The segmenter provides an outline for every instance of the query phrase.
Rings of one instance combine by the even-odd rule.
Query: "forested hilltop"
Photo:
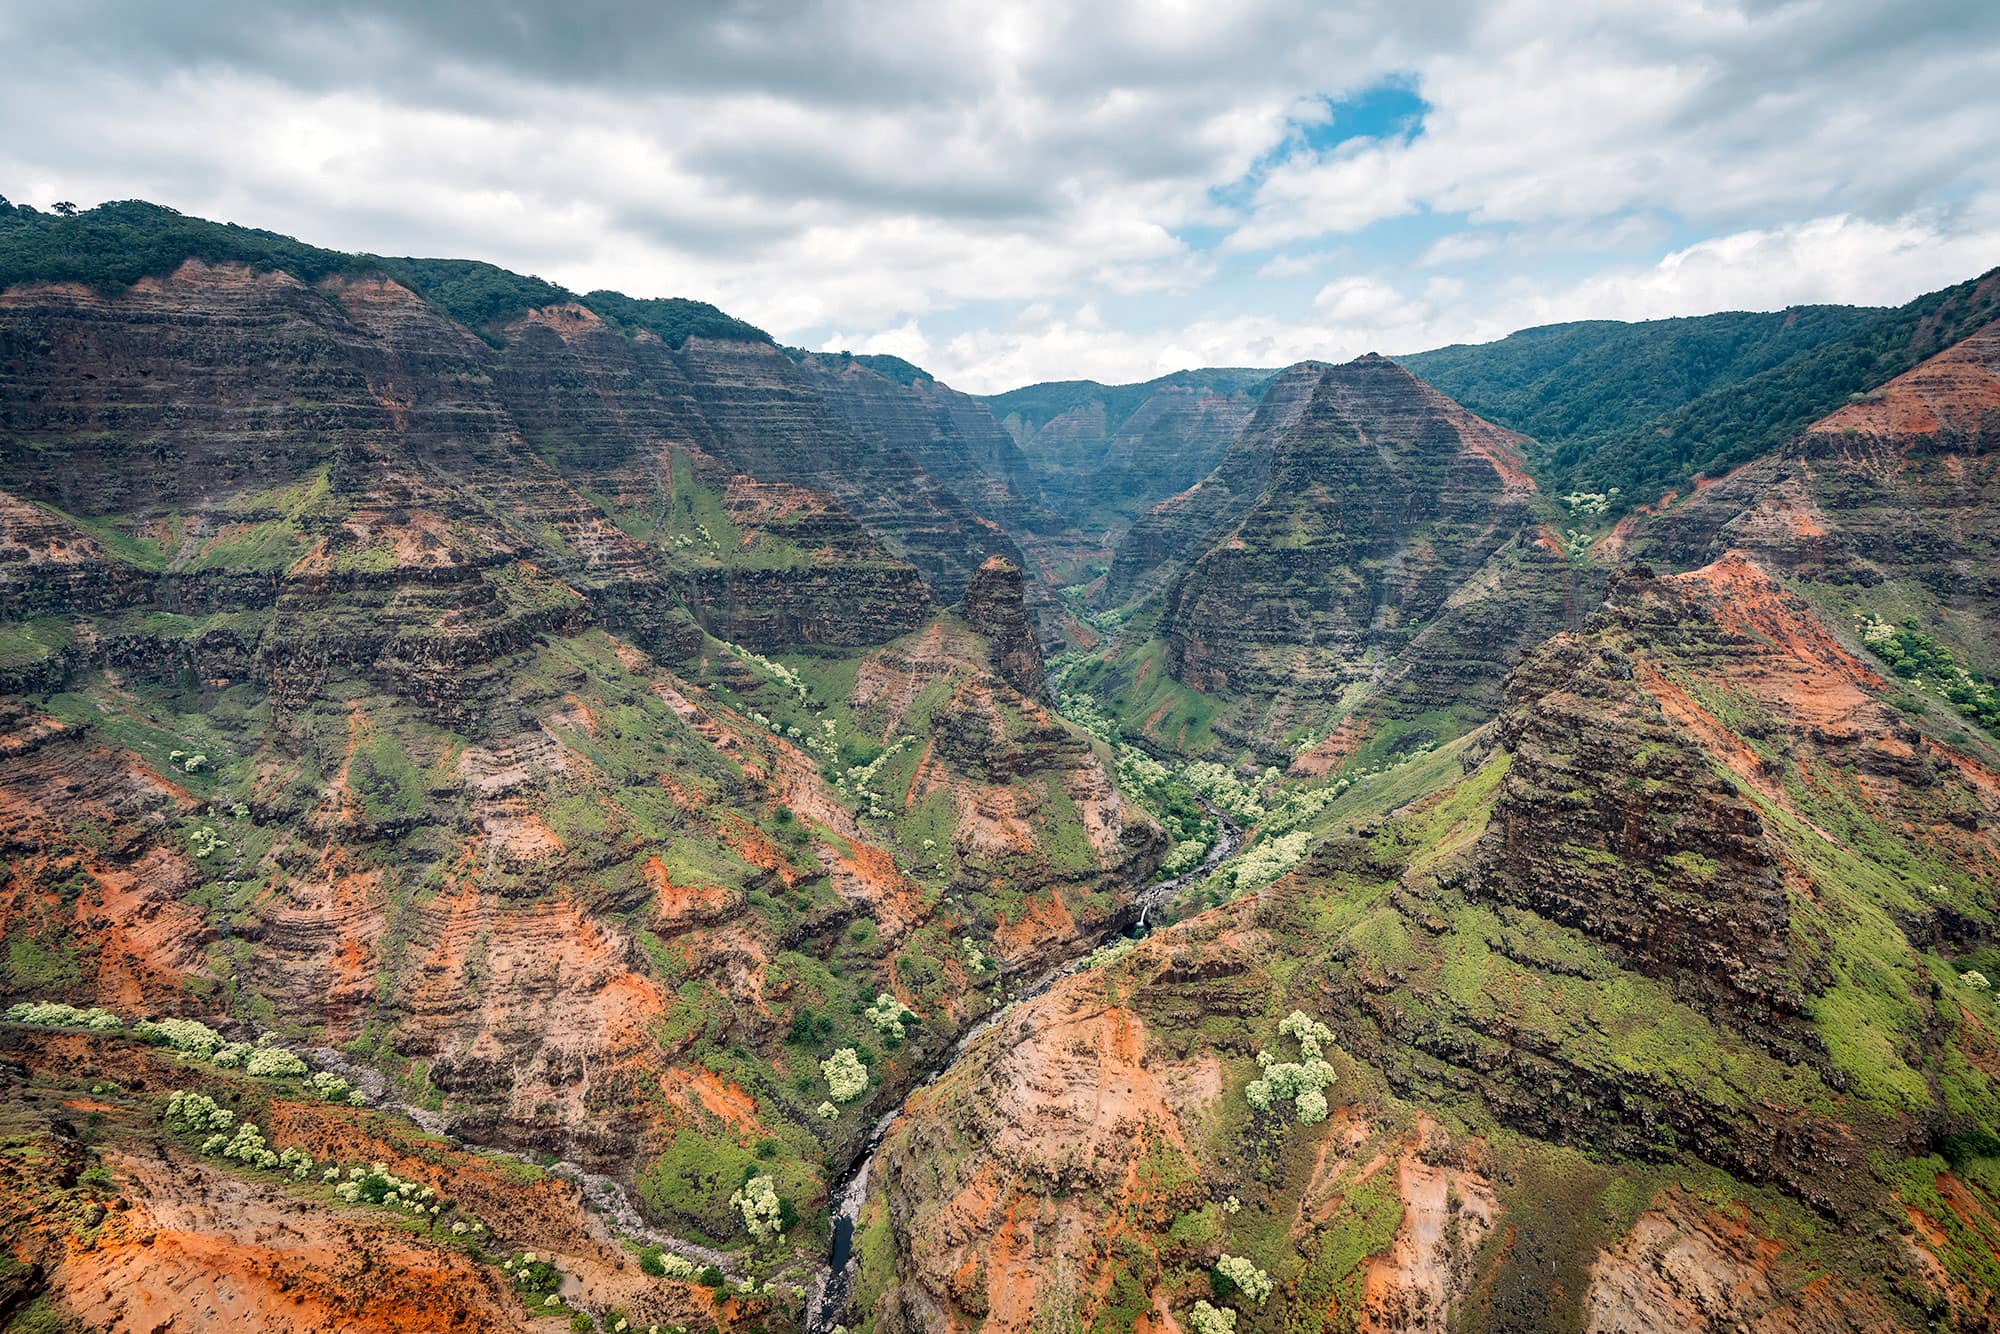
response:
[[[676,348],[691,336],[770,342],[770,335],[706,303],[678,298],[637,299],[607,290],[578,295],[553,283],[472,260],[396,258],[323,249],[274,232],[189,217],[167,207],[142,201],[116,201],[83,211],[45,212],[0,200],[0,288],[31,282],[77,282],[112,293],[146,277],[164,277],[190,258],[207,264],[238,263],[257,270],[284,272],[309,284],[331,276],[382,276],[392,278],[491,342],[498,327],[529,310],[574,300],[616,326],[650,331]]]
[[[1964,338],[2000,314],[2000,269],[1893,308],[1814,306],[1632,323],[1590,321],[1526,329],[1490,344],[1459,345],[1398,357],[1401,363],[1472,410],[1530,437],[1529,464],[1550,491],[1615,493],[1613,511],[1650,502],[1669,489],[1685,491],[1694,475],[1713,476],[1775,448],[1811,422]]]

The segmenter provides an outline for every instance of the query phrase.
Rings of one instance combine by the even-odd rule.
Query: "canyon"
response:
[[[63,218],[0,212],[0,999],[0,1328],[560,1329],[1117,1331],[1986,1329],[2000,1288],[2000,650],[2000,273],[1940,293],[1860,391],[1828,387],[1774,445],[1687,476],[1647,459],[1645,495],[1579,474],[1627,448],[1603,421],[1567,443],[1493,387],[1509,365],[1536,399],[1595,396],[1646,326],[1610,326],[1429,354],[965,395],[899,358],[789,349],[711,307],[570,292],[483,265],[352,256],[126,203]],[[1790,369],[1898,316],[1846,310],[1778,326],[1669,412],[1802,383]],[[59,267],[138,237],[146,271],[82,280]],[[180,1128],[174,1093],[213,1100],[215,1135]],[[1477,410],[1426,380],[1425,365],[1493,399]]]

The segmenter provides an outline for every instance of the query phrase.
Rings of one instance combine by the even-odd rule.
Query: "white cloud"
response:
[[[64,5],[0,7],[0,41],[13,57],[0,88],[0,190],[40,204],[139,196],[349,249],[481,257],[577,287],[702,297],[789,338],[891,351],[985,388],[1040,375],[1132,378],[1203,361],[1260,364],[1479,337],[1550,319],[1641,316],[1811,300],[1899,301],[1991,265],[1999,115],[2000,12],[1988,0],[1622,1],[1559,7],[1527,0],[1246,0],[1233,6],[828,0],[773,17],[742,5],[601,4],[586,25],[521,7],[505,24],[464,0],[274,10],[239,0],[192,6],[77,0]],[[1412,88],[1428,104],[1420,128],[1319,150],[1345,96],[1388,84]],[[1457,228],[1423,249],[1394,235],[1400,218]],[[926,336],[969,308],[992,326],[944,339]],[[1419,250],[1413,269],[1450,267],[1456,289],[1389,264]]]
[[[1486,291],[1455,277],[1434,276],[1414,295],[1377,276],[1351,275],[1326,284],[1316,297],[1314,319],[1288,320],[1251,315],[1205,317],[1184,325],[1137,332],[1099,329],[1071,320],[1042,317],[1009,330],[963,334],[933,351],[930,370],[972,392],[991,392],[1038,380],[1082,377],[1127,382],[1198,365],[1280,366],[1304,359],[1340,361],[1371,351],[1395,355],[1449,344],[1492,340],[1524,327],[1588,318],[1657,319],[1729,309],[1772,309],[1812,303],[1894,304],[2000,265],[2000,195],[1975,201],[1958,219],[1918,212],[1881,224],[1839,214],[1781,228],[1744,230],[1673,251],[1652,264],[1619,268],[1562,286],[1542,288],[1518,279]]]
[[[1330,321],[1336,324],[1366,327],[1377,327],[1390,321],[1398,312],[1407,308],[1407,301],[1392,287],[1378,279],[1362,276],[1348,276],[1329,282],[1315,295],[1314,306]]]
[[[829,353],[846,352],[873,355],[885,354],[899,357],[920,366],[926,366],[932,345],[914,319],[895,327],[860,336],[834,333],[822,341],[820,350]]]
[[[1460,264],[1483,258],[1495,252],[1499,247],[1499,239],[1488,232],[1461,232],[1442,237],[1428,247],[1418,262],[1421,266],[1430,267]]]
[[[1319,250],[1275,255],[1256,270],[1256,277],[1271,279],[1284,279],[1304,276],[1321,270],[1342,252],[1335,250]]]

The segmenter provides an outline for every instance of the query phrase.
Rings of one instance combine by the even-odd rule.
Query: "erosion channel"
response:
[[[936,1081],[1005,1011],[1004,1006],[971,1026],[911,1088],[897,1105],[882,1115],[855,1159],[830,1193],[832,1207],[832,1242],[828,1264],[817,1279],[807,1299],[809,1334],[830,1334],[844,1312],[854,1277],[853,1229],[864,1201],[869,1175],[885,1139],[912,1094]],[[1137,938],[1148,933],[1151,912],[1166,907],[1181,890],[1206,878],[1241,846],[1241,828],[1205,799],[1201,805],[1217,826],[1217,840],[1199,865],[1173,878],[1141,887],[1105,930],[1089,947],[1050,969],[1010,998],[1011,1005],[1045,993],[1056,981],[1077,971],[1096,949],[1122,936]]]

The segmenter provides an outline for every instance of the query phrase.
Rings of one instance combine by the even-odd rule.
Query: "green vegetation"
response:
[[[1165,389],[1207,390],[1222,394],[1244,394],[1254,399],[1274,372],[1268,369],[1226,368],[1205,368],[1178,372],[1146,382],[1111,386],[1085,380],[1036,383],[995,395],[982,396],[996,418],[1017,417],[1030,434],[1051,420],[1078,409],[1097,405],[1103,408],[1106,435],[1117,429],[1149,398]]]
[[[1862,616],[1862,638],[1867,647],[1890,666],[1895,675],[1942,696],[1965,717],[2000,736],[2000,689],[1967,671],[1950,650],[1922,631],[1914,618],[1907,618],[1901,625],[1892,625],[1871,616]]]
[[[530,310],[573,300],[622,330],[649,332],[676,348],[693,336],[769,343],[769,336],[705,303],[681,299],[638,299],[603,290],[580,297],[555,284],[472,260],[395,258],[327,250],[273,232],[187,217],[172,209],[140,201],[117,201],[66,217],[25,207],[0,208],[0,287],[32,282],[80,282],[104,290],[120,290],[143,278],[169,275],[185,261],[244,264],[261,271],[281,271],[311,285],[329,277],[387,277],[400,283],[497,346],[500,325]]]
[[[1694,475],[1715,475],[1775,448],[1808,424],[1955,343],[2000,314],[2000,290],[1981,291],[1982,277],[1919,298],[1899,308],[1800,307],[1766,314],[1736,313],[1628,324],[1602,321],[1527,329],[1495,343],[1451,347],[1398,358],[1404,365],[1467,407],[1541,442],[1534,464],[1552,492],[1610,493],[1614,512],[1655,499],[1666,489],[1685,490]]]

